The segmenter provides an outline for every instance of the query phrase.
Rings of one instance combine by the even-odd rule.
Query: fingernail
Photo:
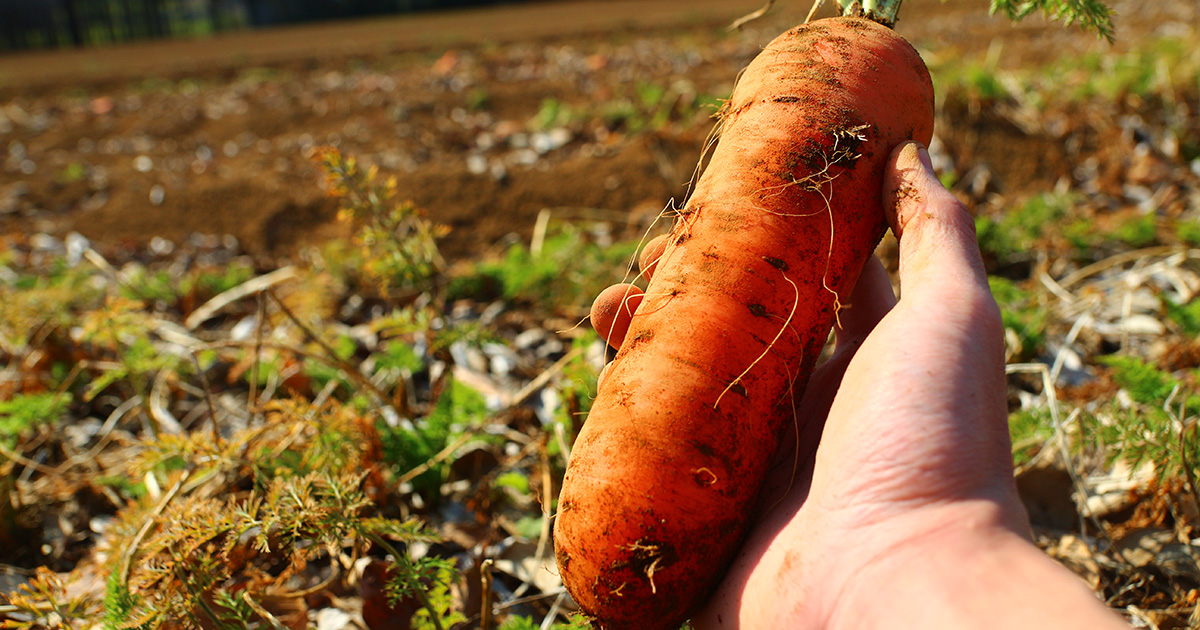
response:
[[[918,156],[921,162],[930,173],[932,174],[934,170],[932,164],[931,157],[927,149],[923,146],[918,144]]]

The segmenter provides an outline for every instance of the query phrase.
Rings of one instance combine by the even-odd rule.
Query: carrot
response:
[[[605,630],[677,628],[713,589],[748,530],[764,478],[786,423],[805,421],[793,418],[793,401],[802,391],[844,300],[886,228],[882,197],[883,165],[894,147],[911,138],[928,144],[933,130],[933,91],[928,73],[916,50],[888,28],[863,18],[825,19],[792,29],[769,44],[744,72],[719,118],[719,141],[704,172],[653,263],[651,281],[624,339],[610,340],[619,348],[575,444],[563,483],[555,526],[556,553],[563,581],[578,604]]]
[[[634,314],[644,297],[644,291],[634,284],[617,284],[607,288],[599,294],[593,303],[589,318],[594,328],[613,348],[620,348],[624,341],[625,333]]]
[[[669,242],[667,235],[661,235],[650,240],[643,249],[639,256],[638,263],[639,269],[643,277],[648,280],[652,278],[656,268],[657,264]]]

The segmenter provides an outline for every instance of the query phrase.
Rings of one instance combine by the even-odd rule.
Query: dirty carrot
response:
[[[838,17],[796,27],[772,41],[746,69],[719,115],[719,140],[698,183],[659,250],[642,258],[653,276],[623,339],[608,339],[619,351],[606,373],[590,413],[575,444],[564,481],[555,524],[556,553],[564,582],[577,603],[605,630],[677,628],[715,586],[750,525],[758,495],[785,423],[802,422],[792,411],[843,303],[886,228],[882,197],[883,166],[893,148],[908,139],[929,143],[933,128],[933,93],[928,71],[914,48],[884,25],[861,17]],[[593,320],[616,331],[615,314]]]

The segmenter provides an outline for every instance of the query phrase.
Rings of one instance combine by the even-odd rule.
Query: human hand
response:
[[[834,354],[812,375],[798,411],[798,436],[790,436],[764,491],[760,519],[708,606],[692,622],[698,628],[954,627],[959,622],[981,627],[1034,627],[1047,621],[1034,596],[1008,581],[993,583],[993,577],[1015,567],[1018,575],[1059,585],[1074,597],[1044,603],[1051,607],[1068,600],[1099,616],[1083,628],[1113,622],[1081,585],[1027,542],[1028,522],[1013,481],[1004,368],[1003,329],[998,308],[990,294],[970,215],[935,178],[923,148],[911,142],[893,152],[885,179],[884,204],[899,242],[901,298],[897,301],[885,270],[876,259],[866,266],[838,323]],[[991,610],[1006,603],[1010,599],[1034,603],[1035,616],[1006,620]],[[1082,622],[1091,619],[1073,607],[1065,611]],[[943,603],[936,592],[956,594]]]

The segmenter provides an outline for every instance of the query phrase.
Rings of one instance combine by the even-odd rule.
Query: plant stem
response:
[[[443,630],[440,613],[432,603],[419,580],[415,579],[415,570],[409,557],[405,554],[400,553],[397,549],[381,536],[374,533],[368,533],[367,537],[381,547],[390,554],[400,570],[400,576],[407,584],[410,590],[417,598],[422,607],[429,613],[430,619],[436,630]]]
[[[897,20],[900,6],[903,0],[838,0],[843,16],[853,16],[866,18],[892,28]]]

